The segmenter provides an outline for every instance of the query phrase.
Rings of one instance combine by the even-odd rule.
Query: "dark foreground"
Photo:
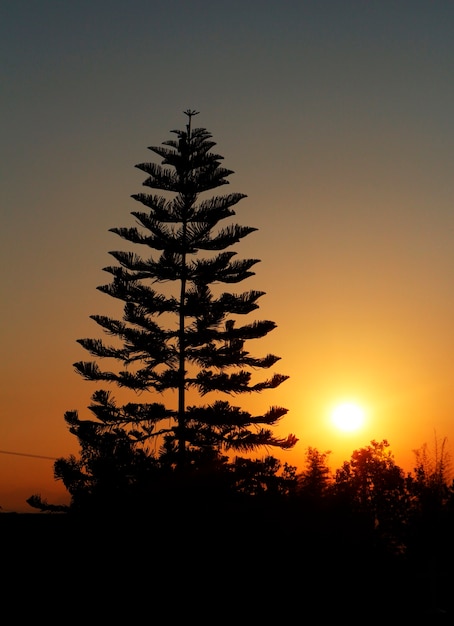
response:
[[[297,516],[271,509],[243,510],[193,510],[186,508],[157,514],[100,516],[80,519],[64,514],[0,514],[0,531],[4,579],[2,608],[4,615],[14,615],[18,620],[43,619],[48,623],[91,623],[113,621],[131,624],[144,620],[161,624],[277,624],[284,626],[288,624],[332,626],[347,624],[374,625],[454,624],[454,577],[451,567],[439,566],[422,550],[416,558],[392,554],[375,545],[373,540],[352,528],[335,527],[329,524],[311,524]]]

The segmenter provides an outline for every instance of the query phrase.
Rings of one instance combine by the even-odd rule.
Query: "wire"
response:
[[[0,450],[0,454],[6,454],[19,456],[36,458],[52,460],[58,460],[54,457],[40,455],[16,452]]]

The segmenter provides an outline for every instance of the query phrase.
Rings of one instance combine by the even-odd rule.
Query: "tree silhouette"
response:
[[[366,526],[384,541],[390,549],[400,551],[404,537],[404,530],[408,511],[409,497],[404,473],[400,467],[396,464],[387,439],[380,442],[373,440],[368,447],[353,451],[350,461],[344,462],[340,469],[336,470],[333,488],[336,495],[344,499],[349,505],[354,513],[360,515],[364,519]]]
[[[451,461],[449,452],[447,448],[447,437],[443,438],[440,442],[435,435],[433,450],[430,450],[427,444],[423,444],[420,448],[413,451],[415,456],[416,464],[414,468],[414,476],[411,482],[411,487],[413,494],[417,496],[421,508],[426,508],[433,509],[440,508],[448,498],[449,494],[449,478],[451,467]]]
[[[297,476],[298,490],[299,494],[312,500],[317,500],[326,495],[331,484],[331,472],[327,462],[331,451],[320,452],[317,448],[309,446],[306,450],[305,469]]]
[[[81,361],[74,364],[76,370],[85,380],[113,384],[146,398],[164,395],[167,401],[131,402],[120,405],[107,389],[95,390],[90,408],[95,420],[81,420],[77,411],[66,412],[65,418],[70,430],[79,440],[82,450],[82,459],[59,459],[55,466],[55,476],[63,481],[72,494],[99,491],[100,485],[110,485],[107,494],[154,475],[157,466],[163,475],[177,475],[183,480],[220,473],[234,485],[236,468],[244,472],[244,464],[227,462],[232,456],[270,447],[289,449],[297,442],[295,436],[275,437],[272,429],[288,410],[274,405],[265,413],[256,416],[231,404],[227,398],[237,395],[243,396],[277,387],[289,377],[275,372],[263,381],[253,378],[254,371],[272,368],[280,358],[271,354],[254,358],[246,348],[246,341],[263,338],[277,326],[272,320],[240,322],[244,317],[259,308],[257,302],[264,292],[253,290],[237,293],[222,291],[221,284],[234,285],[254,275],[252,269],[259,259],[238,259],[232,247],[257,229],[232,223],[219,224],[235,215],[234,206],[246,196],[238,192],[208,198],[204,194],[227,184],[232,171],[221,166],[222,157],[211,150],[216,145],[205,128],[191,128],[196,111],[186,110],[188,120],[185,130],[171,130],[177,137],[148,148],[161,159],[161,163],[147,162],[135,166],[148,176],[142,185],[161,193],[139,193],[132,196],[143,208],[132,212],[137,225],[110,229],[127,242],[146,249],[145,257],[131,251],[110,251],[117,263],[103,269],[114,278],[109,284],[98,287],[100,291],[125,303],[121,320],[99,314],[90,316],[114,342],[108,345],[98,338],[77,340],[92,356],[114,363],[110,369],[102,369],[96,361]],[[211,403],[201,403],[204,396],[212,397]]]
[[[453,497],[453,484],[449,484],[451,461],[446,438],[439,440],[436,435],[432,449],[426,444],[414,451],[416,463],[413,472],[408,478],[408,484],[412,499],[409,521],[408,546],[414,567],[421,570],[424,583],[421,593],[428,595],[432,612],[443,614],[440,604],[446,604],[446,589],[443,589],[443,581],[449,580],[447,573],[451,569],[454,547],[452,532],[454,518]]]

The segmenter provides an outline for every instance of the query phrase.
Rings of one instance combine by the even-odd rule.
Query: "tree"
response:
[[[414,451],[416,462],[413,473],[408,476],[409,490],[412,496],[411,520],[409,538],[409,553],[416,567],[420,568],[424,571],[426,584],[424,591],[428,594],[433,611],[439,610],[439,603],[445,601],[441,597],[442,581],[451,567],[454,548],[452,537],[452,530],[454,517],[452,504],[453,488],[449,483],[452,465],[446,437],[440,441],[435,433],[432,450],[426,443]]]
[[[404,473],[400,467],[396,464],[387,439],[380,442],[374,440],[366,447],[352,452],[351,460],[344,462],[341,468],[336,471],[334,487],[334,492],[348,502],[353,511],[363,516],[371,528],[377,530],[379,534],[399,549],[401,544],[403,526],[407,516],[408,494]]]
[[[271,496],[286,496],[293,491],[296,485],[296,468],[285,463],[283,466],[279,460],[271,456],[268,456],[263,459],[258,459],[236,458],[232,467],[234,471],[235,479],[235,487],[238,493],[257,496],[262,495]]]
[[[104,332],[115,339],[110,345],[97,338],[77,340],[92,356],[117,364],[111,369],[101,369],[96,361],[81,361],[74,364],[76,370],[85,380],[111,384],[147,397],[170,394],[173,405],[155,401],[119,404],[109,390],[99,389],[93,394],[90,408],[95,420],[81,420],[76,410],[68,412],[64,416],[71,433],[78,437],[83,451],[81,461],[58,459],[55,473],[74,494],[109,482],[113,494],[120,485],[130,485],[144,476],[155,476],[154,468],[187,481],[214,471],[229,477],[235,464],[223,473],[230,455],[249,453],[263,447],[292,448],[297,441],[294,435],[283,438],[274,436],[272,429],[287,412],[285,408],[273,406],[264,414],[254,415],[231,404],[227,397],[252,394],[277,387],[289,377],[275,372],[264,380],[254,380],[253,371],[272,368],[280,358],[272,354],[254,358],[246,349],[246,342],[262,338],[277,326],[273,321],[265,320],[241,323],[243,317],[255,311],[264,292],[253,290],[237,293],[222,291],[220,284],[235,285],[254,275],[252,269],[259,259],[239,259],[231,248],[257,229],[223,221],[236,215],[233,208],[246,196],[240,192],[206,198],[205,193],[227,184],[232,171],[221,166],[222,157],[211,150],[216,145],[205,128],[191,128],[196,111],[186,110],[188,120],[185,130],[173,130],[176,137],[148,149],[162,159],[161,163],[147,162],[135,166],[148,176],[142,185],[161,193],[139,193],[132,196],[143,208],[132,212],[137,225],[110,229],[127,242],[153,251],[152,256],[143,256],[131,251],[110,251],[117,263],[103,269],[114,278],[109,284],[98,287],[100,291],[125,303],[121,321],[101,314],[90,316]],[[188,393],[196,395],[198,404],[188,404]],[[206,405],[200,401],[210,394],[214,401]],[[139,464],[140,473],[133,470]]]
[[[442,438],[441,443],[435,434],[433,450],[430,450],[427,444],[423,444],[420,448],[413,451],[415,456],[416,462],[413,475],[410,476],[410,483],[412,491],[422,508],[434,509],[439,508],[445,503],[449,495],[449,482],[451,466],[451,460],[449,452],[447,448],[447,438]]]
[[[298,484],[298,490],[301,495],[312,500],[317,500],[326,495],[331,482],[331,472],[327,462],[329,456],[332,451],[321,452],[317,449],[309,446],[306,451],[305,469],[297,476]]]

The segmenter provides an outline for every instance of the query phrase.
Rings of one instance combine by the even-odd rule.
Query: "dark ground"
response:
[[[331,528],[300,527],[299,520],[281,518],[279,514],[262,511],[195,512],[168,511],[166,515],[93,517],[80,519],[64,514],[0,514],[0,536],[2,541],[3,615],[16,615],[18,620],[43,619],[49,623],[125,621],[129,624],[145,619],[162,624],[197,622],[201,624],[300,624],[328,626],[347,624],[373,625],[454,624],[453,573],[450,566],[432,577],[423,562],[383,554],[359,536],[338,534]],[[443,608],[445,613],[434,613],[435,608]]]

